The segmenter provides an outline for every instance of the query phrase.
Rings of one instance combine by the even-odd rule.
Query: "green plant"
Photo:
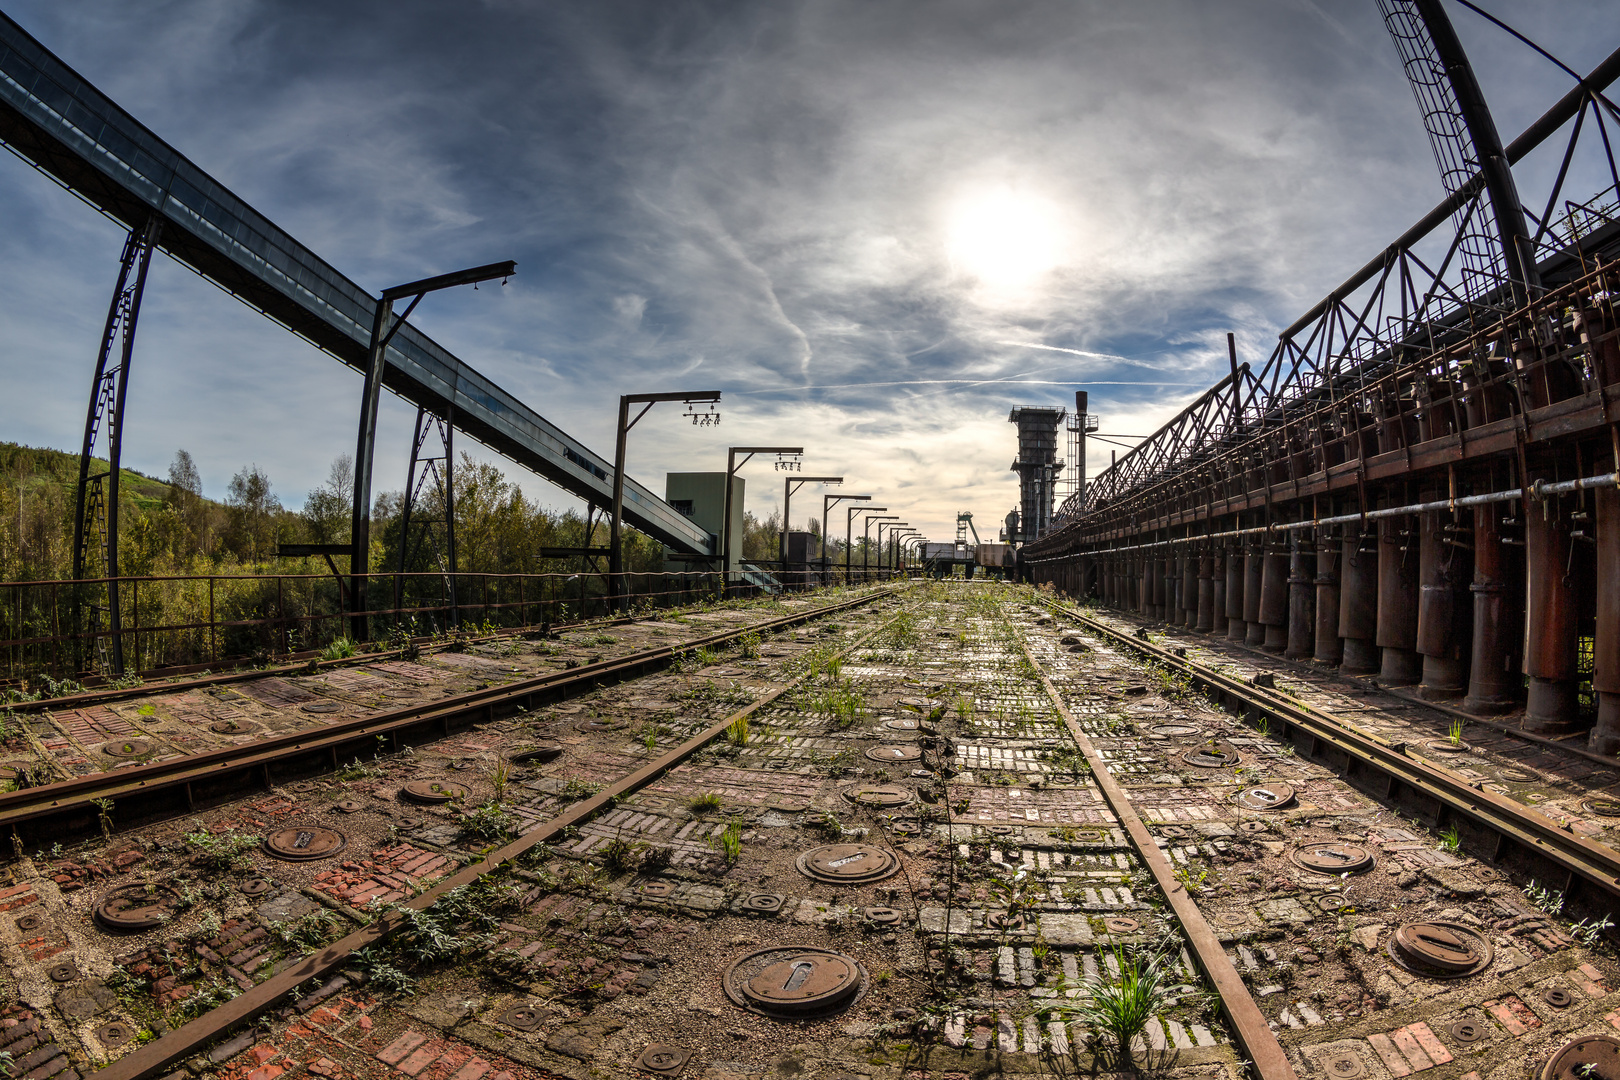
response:
[[[693,813],[702,814],[718,811],[722,804],[722,796],[715,792],[708,792],[692,797],[688,803],[688,807]]]
[[[749,718],[745,716],[739,716],[728,725],[726,732],[726,736],[729,743],[734,746],[741,747],[748,743],[750,734]]]
[[[321,659],[327,661],[333,661],[345,659],[355,656],[357,652],[356,643],[347,637],[340,637],[331,642],[320,654]]]
[[[603,864],[607,869],[618,872],[633,868],[639,865],[645,844],[628,841],[618,834],[597,848],[595,853],[601,857]]]
[[[654,753],[657,748],[658,731],[656,725],[648,724],[643,726],[641,734],[641,743],[649,754]]]
[[[1565,894],[1561,891],[1544,888],[1537,881],[1532,880],[1525,890],[1525,895],[1535,907],[1547,914],[1556,916],[1561,913],[1565,902]]]
[[[382,949],[374,947],[358,950],[354,955],[355,961],[367,977],[367,987],[384,995],[401,996],[413,993],[416,987],[415,980],[406,972],[397,966]]]
[[[489,775],[492,791],[491,801],[495,804],[504,804],[506,793],[510,783],[512,772],[512,765],[506,758],[501,758],[491,767]]]
[[[728,865],[735,865],[741,855],[743,827],[741,822],[733,821],[727,824],[724,830],[713,838],[711,844],[721,855]]]
[[[110,798],[97,798],[90,801],[96,807],[98,815],[98,823],[105,839],[110,839],[113,825],[111,814],[114,804]]]
[[[593,796],[601,791],[605,785],[598,782],[587,781],[576,777],[569,779],[559,793],[560,797],[567,800],[578,800]]]
[[[707,646],[701,646],[692,652],[693,662],[700,667],[709,666],[719,663],[720,659],[719,655]]]
[[[1208,879],[1210,872],[1208,868],[1200,868],[1189,864],[1176,868],[1175,873],[1176,879],[1181,882],[1188,893],[1196,893],[1201,891]]]
[[[750,631],[741,635],[738,639],[738,647],[742,657],[746,659],[758,659],[761,655],[762,638],[758,631]]]
[[[361,762],[357,756],[351,763],[340,768],[335,775],[339,781],[350,781],[362,779],[375,778],[382,776],[382,772],[371,765]]]
[[[1462,744],[1462,735],[1466,722],[1459,718],[1451,721],[1449,727],[1448,736],[1450,744],[1459,748]]]
[[[332,940],[343,925],[337,915],[326,909],[318,909],[298,918],[272,924],[271,933],[278,941],[292,949],[308,952],[322,947]]]
[[[1574,924],[1571,928],[1571,932],[1583,947],[1591,948],[1597,945],[1605,932],[1613,928],[1615,924],[1609,915],[1605,915],[1599,918],[1586,919]]]
[[[492,800],[487,803],[458,815],[457,824],[463,834],[488,842],[500,841],[516,831],[516,818],[497,801]]]
[[[1453,853],[1460,851],[1462,843],[1459,827],[1454,824],[1441,831],[1440,844],[1442,850]]]
[[[1081,992],[1073,999],[1063,996],[1050,999],[1054,1010],[1074,1016],[1089,1028],[1093,1039],[1108,1041],[1116,1067],[1130,1069],[1132,1044],[1141,1035],[1150,1019],[1169,1004],[1170,991],[1166,958],[1164,952],[1146,952],[1115,945],[1112,953],[1119,975],[1117,980],[1084,979],[1076,986],[1060,982],[1062,991],[1076,989]]]
[[[200,828],[183,836],[183,842],[193,851],[193,860],[206,869],[221,872],[245,869],[253,864],[246,854],[260,845],[260,837],[231,830],[215,833]]]

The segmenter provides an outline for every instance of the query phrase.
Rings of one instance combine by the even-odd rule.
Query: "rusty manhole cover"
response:
[[[423,803],[442,803],[462,798],[466,795],[466,789],[459,784],[447,781],[427,780],[419,780],[405,784],[401,791],[402,796],[412,801]]]
[[[508,1009],[499,1016],[500,1022],[522,1031],[532,1031],[539,1027],[550,1014],[531,1006],[519,1006]]]
[[[1543,994],[1543,1000],[1551,1007],[1561,1009],[1569,1007],[1576,999],[1565,989],[1554,987],[1546,990]]]
[[[1223,925],[1232,926],[1236,926],[1245,925],[1248,921],[1248,917],[1240,912],[1222,912],[1215,915],[1215,920]]]
[[[79,976],[75,963],[70,962],[62,962],[47,968],[47,975],[54,982],[66,984],[77,980]]]
[[[1542,1071],[1540,1080],[1620,1080],[1620,1040],[1606,1035],[1591,1035],[1578,1038],[1567,1044],[1554,1054]]]
[[[1509,767],[1497,769],[1497,775],[1498,779],[1505,782],[1518,783],[1533,783],[1541,779],[1538,775],[1528,770]]]
[[[1138,920],[1126,917],[1110,917],[1105,920],[1105,925],[1108,931],[1114,933],[1134,933],[1141,928]]]
[[[920,725],[918,719],[911,717],[904,717],[890,720],[884,725],[887,729],[906,731],[917,731]]]
[[[1464,1019],[1450,1025],[1448,1030],[1453,1039],[1464,1046],[1484,1041],[1488,1038],[1489,1032],[1486,1025],[1478,1021]]]
[[[662,1043],[653,1043],[646,1047],[635,1064],[638,1069],[664,1076],[674,1077],[681,1072],[691,1057],[690,1051],[672,1044]]]
[[[272,890],[272,884],[268,879],[261,877],[252,877],[241,882],[238,887],[241,893],[250,898],[255,898],[266,894]]]
[[[1493,947],[1487,938],[1460,924],[1448,922],[1432,921],[1404,924],[1392,934],[1386,947],[1389,956],[1403,969],[1432,978],[1457,978],[1473,974],[1489,966],[1494,954]]]
[[[905,707],[922,712],[928,712],[939,706],[939,702],[921,697],[904,697],[899,699],[898,704]]]
[[[797,868],[807,876],[817,880],[838,884],[857,884],[881,880],[894,874],[899,868],[898,858],[886,850],[871,845],[858,843],[821,846],[802,853],[797,860]]]
[[[38,914],[27,914],[15,919],[16,930],[27,933],[38,929],[44,925],[44,918]]]
[[[344,705],[338,702],[324,701],[309,703],[301,706],[301,711],[313,714],[330,714],[341,713],[344,709]]]
[[[845,1008],[863,995],[868,980],[866,972],[853,958],[825,949],[810,947],[776,947],[753,952],[732,964],[722,979],[727,996],[736,1005],[772,1018],[791,1020],[814,1018]]]
[[[747,896],[741,903],[742,910],[749,912],[771,914],[779,912],[784,904],[785,898],[781,894],[757,893]]]
[[[902,785],[892,784],[863,784],[844,790],[843,794],[845,798],[858,804],[877,807],[894,807],[904,805],[910,802],[912,797],[911,789]]]
[[[1183,737],[1196,736],[1202,734],[1202,729],[1196,725],[1185,723],[1176,723],[1172,722],[1152,725],[1149,730],[1152,734],[1164,737]]]
[[[1582,809],[1591,814],[1602,817],[1620,818],[1620,800],[1601,798],[1585,799],[1581,804]]]
[[[628,726],[627,722],[622,720],[595,718],[588,718],[575,723],[576,730],[587,733],[614,731],[622,730]]]
[[[1242,790],[1233,798],[1238,804],[1248,810],[1265,811],[1281,809],[1293,805],[1296,799],[1296,793],[1291,785],[1278,783],[1259,785]]]
[[[563,753],[564,747],[560,742],[550,741],[542,741],[532,745],[511,756],[510,761],[517,764],[544,763],[555,759]]]
[[[921,748],[913,745],[884,745],[868,749],[865,754],[868,759],[884,763],[908,763],[920,761],[923,757],[923,752]]]
[[[156,886],[150,889],[144,885],[136,884],[121,887],[110,892],[99,901],[93,911],[93,919],[105,929],[123,932],[141,931],[157,927],[170,919],[180,906],[180,897],[175,891],[164,886]]]
[[[639,886],[639,892],[644,896],[656,898],[668,897],[674,892],[675,882],[659,879],[646,882]]]
[[[1327,1074],[1335,1080],[1354,1080],[1366,1074],[1365,1065],[1359,1055],[1351,1051],[1341,1050],[1322,1058],[1322,1067]]]
[[[811,804],[811,798],[799,795],[786,794],[773,796],[767,799],[766,805],[771,808],[786,813],[797,813],[808,809]]]
[[[1182,758],[1187,764],[1200,768],[1225,768],[1239,763],[1240,759],[1237,749],[1225,740],[1212,739],[1183,753]]]
[[[285,827],[274,831],[265,836],[264,846],[268,854],[276,858],[288,861],[312,861],[337,855],[346,847],[347,839],[343,833],[333,829],[312,825]]]
[[[1358,845],[1327,841],[1307,843],[1291,849],[1287,856],[1295,865],[1312,872],[1327,874],[1357,873],[1372,867],[1375,859],[1368,848]]]
[[[890,831],[899,836],[911,836],[919,834],[922,830],[922,824],[920,820],[915,818],[895,818],[890,823]]]
[[[251,730],[245,723],[235,720],[228,719],[217,721],[210,725],[210,730],[215,733],[222,734],[238,734],[245,733]]]
[[[999,911],[990,913],[985,920],[991,926],[997,929],[1010,931],[1024,930],[1026,923],[1025,917],[1021,914]]]
[[[1439,753],[1464,753],[1469,751],[1473,748],[1468,743],[1460,741],[1454,743],[1449,739],[1431,739],[1424,743],[1425,748],[1431,751]]]
[[[135,1032],[131,1025],[120,1021],[113,1021],[96,1028],[94,1033],[99,1042],[107,1049],[114,1049],[127,1043],[134,1038]]]
[[[346,814],[350,814],[361,811],[365,808],[365,804],[358,800],[350,799],[346,799],[338,801],[334,805],[334,809]]]
[[[155,751],[155,746],[149,740],[141,739],[131,739],[118,742],[110,742],[102,745],[102,752],[111,757],[130,760],[138,759],[149,755]]]
[[[896,909],[888,907],[870,907],[863,909],[863,917],[872,924],[883,926],[890,926],[898,924],[902,917],[900,912]]]

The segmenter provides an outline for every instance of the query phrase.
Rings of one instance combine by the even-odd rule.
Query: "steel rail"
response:
[[[1258,1080],[1297,1080],[1296,1073],[1265,1016],[1253,998],[1217,936],[1179,879],[1168,859],[1124,792],[1110,774],[1108,762],[1095,748],[1030,649],[1026,639],[1020,638],[1024,653],[1045,690],[1091,768],[1093,778],[1136,852],[1146,865],[1182,927],[1195,960],[1217,992],[1237,1042],[1252,1063]]]
[[[1313,740],[1306,755],[1319,757],[1324,745],[1346,758],[1340,778],[1389,803],[1403,786],[1438,804],[1435,825],[1448,813],[1488,829],[1500,838],[1495,851],[1486,854],[1491,862],[1501,857],[1503,842],[1516,844],[1569,874],[1564,892],[1568,894],[1576,881],[1586,881],[1610,896],[1620,896],[1620,852],[1577,835],[1563,823],[1501,795],[1420,754],[1405,743],[1391,743],[1327,712],[1242,682],[1046,600],[1046,606],[1091,632],[1186,676],[1226,706],[1235,706],[1243,719],[1259,716],[1283,725],[1280,734],[1291,739],[1296,731]],[[1356,782],[1369,770],[1384,777],[1384,790],[1376,791]]]
[[[345,964],[353,953],[385,939],[402,919],[385,917],[352,933],[201,1016],[92,1074],[98,1080],[145,1080],[178,1063],[292,994],[303,984],[329,975]],[[572,826],[579,825],[651,781],[725,733],[732,724],[755,713],[812,677],[809,672],[790,680],[582,802],[403,903],[421,912],[452,891],[475,882]],[[890,619],[867,631],[837,653],[840,658],[855,650],[888,625]],[[817,615],[844,609],[888,594],[887,590],[819,610]]]
[[[271,766],[290,759],[326,757],[330,764],[306,774],[338,768],[341,747],[372,743],[378,736],[388,736],[396,747],[403,729],[436,725],[442,735],[450,733],[452,721],[476,712],[494,720],[498,711],[530,707],[538,697],[561,697],[668,662],[678,653],[725,642],[751,632],[769,632],[852,608],[891,594],[892,590],[880,589],[849,600],[803,612],[617,658],[401,709],[265,739],[246,747],[233,747],[146,765],[95,774],[0,795],[0,829],[14,829],[22,823],[85,813],[92,799],[138,797],[147,805],[156,793],[184,789],[185,805],[174,808],[176,814],[195,810],[192,785],[207,781],[230,782],[234,789],[256,776],[269,787]]]

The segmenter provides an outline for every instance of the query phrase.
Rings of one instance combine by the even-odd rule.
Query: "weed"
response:
[[[974,702],[972,696],[966,693],[957,695],[954,705],[957,718],[963,724],[971,723],[974,715]]]
[[[515,833],[517,820],[499,801],[493,800],[458,815],[457,824],[463,834],[488,842],[495,842]]]
[[[726,828],[711,840],[712,846],[721,854],[728,866],[735,865],[741,855],[743,828],[741,822],[734,821],[727,824]]]
[[[602,783],[587,781],[577,778],[570,778],[558,794],[563,798],[569,800],[577,800],[586,798],[596,795],[606,786]]]
[[[1452,746],[1460,747],[1462,744],[1462,735],[1466,722],[1459,718],[1451,721],[1449,726],[1448,739]]]
[[[334,913],[326,909],[320,909],[309,913],[299,918],[272,924],[271,932],[275,938],[288,947],[303,952],[308,952],[322,947],[331,941],[343,924]]]
[[[1564,906],[1565,896],[1562,891],[1553,890],[1541,887],[1537,881],[1532,880],[1525,890],[1525,895],[1535,907],[1547,914],[1556,916],[1561,913]]]
[[[392,962],[380,948],[365,948],[357,951],[354,955],[357,963],[367,976],[367,987],[388,996],[403,996],[414,992],[416,987],[415,980],[407,973]]]
[[[748,743],[750,734],[749,718],[745,716],[739,716],[729,724],[726,730],[727,741],[733,746],[742,747]]]
[[[113,826],[111,814],[113,807],[113,801],[109,798],[98,798],[90,800],[96,808],[98,815],[98,823],[105,839],[110,840]]]
[[[692,654],[693,661],[700,667],[709,666],[719,663],[720,658],[717,653],[706,646],[699,646]]]
[[[259,846],[260,837],[231,830],[215,834],[201,828],[194,832],[184,835],[183,840],[192,851],[194,861],[206,869],[218,872],[246,869],[253,864],[246,854]]]
[[[1454,824],[1446,828],[1441,834],[1440,845],[1442,850],[1453,853],[1460,851],[1462,843],[1459,827]]]
[[[502,758],[490,769],[489,776],[492,788],[492,804],[504,804],[506,792],[511,780],[512,766],[508,760]]]
[[[1145,953],[1117,946],[1111,951],[1119,974],[1117,980],[1081,980],[1078,986],[1063,985],[1064,990],[1079,989],[1077,998],[1051,998],[1054,1009],[1073,1015],[1087,1026],[1095,1039],[1105,1039],[1111,1044],[1117,1067],[1130,1068],[1132,1042],[1141,1035],[1150,1019],[1168,1005],[1171,992],[1165,954],[1161,952]]]
[[[382,772],[372,766],[362,762],[357,756],[351,763],[339,769],[335,775],[338,780],[343,781],[377,778],[382,776]]]
[[[615,872],[621,872],[638,866],[641,860],[641,854],[647,845],[626,840],[620,834],[613,837],[597,849],[605,868]]]
[[[750,631],[738,637],[738,646],[741,656],[746,659],[759,659],[761,655],[762,640],[760,634],[756,631]]]
[[[356,643],[347,637],[340,637],[331,642],[320,654],[321,660],[332,661],[347,659],[356,655],[357,651]]]
[[[688,803],[689,810],[696,814],[703,814],[718,811],[722,804],[722,796],[715,792],[708,792],[693,797]]]
[[[1587,919],[1572,925],[1571,930],[1573,935],[1583,947],[1592,948],[1598,944],[1605,932],[1613,928],[1615,924],[1608,914],[1598,918]]]
[[[643,726],[640,741],[649,754],[656,752],[657,747],[658,731],[656,725],[649,724]]]
[[[1200,892],[1208,879],[1210,872],[1208,868],[1197,868],[1189,864],[1176,869],[1175,874],[1176,878],[1190,894]]]

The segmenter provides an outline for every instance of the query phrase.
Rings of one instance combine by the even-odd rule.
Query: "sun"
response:
[[[1061,263],[1064,243],[1064,216],[1059,206],[1046,198],[1006,186],[964,194],[950,206],[946,231],[946,251],[953,269],[970,277],[990,292],[1010,294],[1027,291]]]

